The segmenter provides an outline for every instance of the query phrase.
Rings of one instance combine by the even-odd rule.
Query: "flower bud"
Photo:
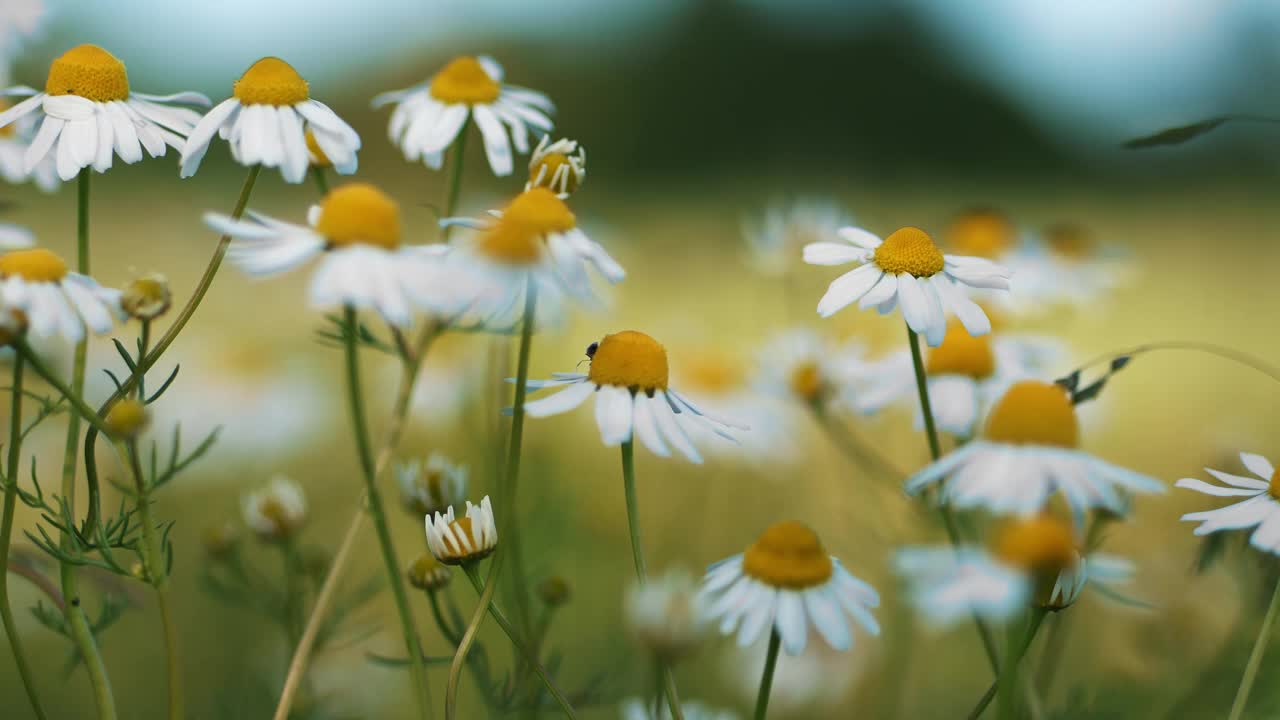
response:
[[[171,307],[172,297],[166,276],[156,273],[152,273],[135,279],[123,290],[121,298],[121,307],[130,317],[141,320],[152,320],[164,314]]]

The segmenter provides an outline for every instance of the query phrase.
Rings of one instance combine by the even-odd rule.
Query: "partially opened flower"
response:
[[[555,373],[552,380],[528,382],[531,391],[555,388],[556,394],[526,403],[525,410],[530,417],[540,418],[571,411],[595,395],[595,415],[603,443],[612,448],[636,438],[651,451],[663,457],[670,456],[672,447],[692,462],[699,463],[703,460],[682,426],[686,423],[702,423],[726,439],[734,440],[727,430],[737,426],[730,421],[713,416],[696,406],[668,385],[669,373],[666,349],[649,335],[635,331],[622,331],[605,337],[587,349],[590,364],[588,373]]]
[[[529,152],[529,131],[546,132],[553,127],[548,115],[555,107],[543,93],[503,83],[504,71],[494,59],[486,56],[462,56],[454,59],[436,74],[421,84],[406,89],[379,94],[373,101],[374,108],[395,104],[390,120],[389,133],[391,140],[401,148],[407,160],[423,162],[434,170],[442,167],[444,151],[465,131],[469,119],[473,119],[482,136],[488,161],[495,175],[506,176],[513,171],[512,144],[520,154]]]
[[[90,277],[70,271],[62,258],[43,248],[11,251],[0,256],[0,301],[10,308],[21,311],[32,333],[42,337],[58,335],[70,342],[78,342],[84,337],[86,326],[95,333],[101,334],[110,331],[115,321],[124,319],[120,305],[121,291],[102,287]]]
[[[232,97],[213,107],[192,130],[182,152],[182,177],[189,177],[196,172],[215,134],[228,141],[234,160],[243,165],[279,168],[286,182],[299,183],[304,179],[311,160],[307,144],[307,132],[329,163],[341,174],[353,174],[357,168],[357,152],[362,145],[358,134],[327,105],[311,97],[309,84],[287,62],[275,57],[266,57],[253,64],[234,84]]]
[[[439,259],[402,245],[399,205],[379,189],[364,183],[348,183],[329,192],[318,206],[310,208],[307,226],[291,224],[251,212],[245,221],[214,213],[204,215],[207,225],[234,238],[227,256],[248,274],[265,278],[293,270],[319,256],[322,260],[309,285],[309,304],[318,309],[335,309],[345,306],[376,311],[388,323],[401,327],[411,324],[414,309],[442,312],[456,302]]]
[[[871,635],[879,635],[879,625],[870,611],[879,605],[879,594],[869,585],[850,574],[836,557],[828,555],[815,532],[799,522],[787,521],[769,526],[745,552],[712,565],[704,578],[702,593],[708,597],[710,618],[720,621],[719,630],[724,636],[736,633],[739,646],[749,646],[770,629],[780,636],[782,646],[790,656],[803,653],[811,626],[834,649],[844,651],[853,645],[853,636],[846,614]]]
[[[621,720],[673,720],[669,705],[664,701],[658,704],[655,712],[655,701],[651,699],[646,701],[639,698],[631,698],[624,701],[621,706]],[[695,701],[681,702],[680,709],[684,720],[738,720],[738,716],[733,711],[716,709]]]
[[[576,141],[563,138],[551,143],[549,135],[544,135],[534,150],[529,163],[529,178],[526,184],[526,191],[535,187],[544,187],[554,191],[560,199],[566,198],[580,187],[586,176],[586,148]]]
[[[246,524],[262,540],[271,542],[287,540],[300,531],[307,519],[307,503],[301,487],[286,477],[276,477],[267,485],[245,495],[242,501],[242,513]]]
[[[818,265],[837,265],[858,261],[861,266],[833,281],[818,305],[818,314],[827,318],[857,300],[861,308],[875,307],[885,315],[900,305],[904,319],[913,331],[924,336],[929,345],[938,346],[945,336],[947,312],[954,314],[971,334],[981,335],[991,331],[990,322],[983,310],[968,297],[960,284],[978,288],[1009,289],[1009,271],[987,259],[943,254],[925,231],[912,227],[901,228],[883,239],[861,228],[845,227],[837,233],[844,243],[820,242],[805,246],[804,255],[806,263]]]
[[[1250,539],[1251,545],[1262,551],[1280,555],[1280,480],[1280,475],[1269,460],[1258,454],[1242,452],[1239,456],[1245,468],[1256,477],[1245,477],[1208,468],[1204,470],[1225,485],[1213,485],[1197,479],[1185,478],[1178,481],[1175,486],[1218,497],[1243,497],[1248,499],[1218,509],[1184,514],[1182,520],[1201,522],[1194,532],[1198,536],[1225,530],[1254,529]]]
[[[438,512],[425,519],[426,538],[429,550],[442,563],[449,565],[459,565],[482,560],[496,549],[498,540],[496,524],[489,496],[485,496],[479,506],[466,502],[465,517],[456,518],[453,505],[444,513]]]
[[[706,598],[697,593],[697,585],[690,574],[676,570],[670,570],[647,583],[632,585],[625,598],[626,618],[631,631],[641,646],[665,663],[672,664],[693,652],[704,638],[708,627]]]
[[[23,118],[0,128],[0,178],[9,183],[15,184],[33,181],[42,191],[51,192],[57,188],[60,182],[57,172],[55,153],[49,153],[29,171],[26,166],[26,154],[34,138],[39,119],[35,114],[29,114]],[[13,106],[0,98],[0,113]]]
[[[907,480],[906,491],[914,495],[936,484],[940,489],[937,501],[959,509],[982,507],[992,512],[1027,516],[1038,514],[1053,495],[1060,493],[1079,523],[1089,509],[1100,508],[1122,515],[1128,507],[1124,493],[1162,493],[1165,487],[1158,480],[1107,462],[1079,449],[1079,431],[1075,408],[1067,391],[1055,384],[1026,379],[1012,385],[990,411],[982,434],[970,443],[942,457]]]
[[[452,574],[449,568],[444,566],[432,553],[428,552],[420,555],[409,567],[406,574],[407,578],[412,586],[419,589],[432,592],[442,589],[448,585]]]
[[[851,224],[853,219],[832,200],[807,198],[787,204],[775,203],[769,206],[760,218],[754,217],[743,220],[743,233],[749,253],[748,259],[754,270],[771,275],[778,275],[792,269],[803,255],[803,248],[810,244],[835,236],[840,228]]]
[[[415,460],[397,465],[396,473],[400,488],[402,502],[406,510],[416,516],[428,516],[464,502],[468,486],[468,470],[466,466],[455,464],[442,454],[433,452],[425,463]]]
[[[132,92],[124,64],[108,52],[94,45],[80,45],[64,53],[51,64],[44,92],[27,87],[8,88],[3,94],[27,98],[0,114],[0,128],[31,115],[38,117],[39,127],[24,156],[23,171],[30,175],[48,155],[54,156],[58,175],[64,181],[73,179],[82,169],[91,167],[99,173],[111,168],[115,156],[129,164],[141,161],[144,151],[152,157],[164,156],[168,145],[180,150],[199,119],[199,114],[185,106],[208,106],[209,100],[199,93],[185,92],[163,97]]]

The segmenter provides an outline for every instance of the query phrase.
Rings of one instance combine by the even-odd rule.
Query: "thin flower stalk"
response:
[[[1263,656],[1271,636],[1271,628],[1280,605],[1280,581],[1278,581],[1274,590],[1245,669],[1243,674],[1229,713],[1228,720],[1239,720],[1242,716],[1260,667]]]
[[[765,720],[781,644],[781,638],[776,629],[771,631],[763,673],[758,692],[753,716],[754,720]]]

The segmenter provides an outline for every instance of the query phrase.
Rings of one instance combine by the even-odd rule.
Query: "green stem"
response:
[[[344,311],[347,329],[345,348],[349,405],[359,460],[365,484],[366,501],[379,541],[380,549],[399,615],[408,655],[413,661],[410,669],[420,716],[429,717],[429,703],[421,645],[416,631],[402,576],[376,480],[376,467],[370,444],[364,409],[359,372],[356,310],[348,306]]]
[[[324,168],[319,166],[313,166],[310,170],[319,193],[323,197],[329,193],[329,185]]]
[[[621,452],[625,499],[632,553],[637,577],[642,584],[647,582],[647,575],[646,564],[643,551],[639,523],[638,504],[634,466],[634,444],[632,440],[628,440],[621,445]]]
[[[780,649],[781,639],[777,629],[771,631],[766,660],[758,692],[757,699],[753,716],[754,720],[765,720],[772,686]]]
[[[470,123],[469,119],[461,129],[451,151],[451,164],[449,185],[444,208],[444,218],[451,218],[457,210],[460,197],[466,145]],[[443,231],[443,238],[447,243],[453,226],[446,226]]]
[[[1007,653],[1004,661],[1000,678],[988,691],[969,715],[971,720],[980,716],[990,702],[993,695],[999,694],[1002,720],[1011,720],[1016,717],[1019,684],[1017,674],[1022,659],[1029,648],[1048,611],[1042,608],[1033,608],[1024,630],[1020,635],[1009,630],[1007,640]]]
[[[38,699],[33,675],[28,663],[14,619],[9,596],[8,570],[12,531],[14,522],[18,482],[21,460],[23,376],[23,355],[17,354],[14,360],[11,400],[10,432],[6,472],[6,482],[3,511],[3,516],[0,520],[0,601],[0,617],[28,698],[36,717],[40,720],[45,720],[46,716]]]
[[[100,432],[108,432],[104,419],[84,401],[81,395],[66,384],[35,352],[29,345],[24,338],[16,338],[14,344],[17,355],[21,355],[26,363],[61,396],[65,398],[75,411],[73,417],[86,419],[93,429]]]
[[[1248,661],[1229,714],[1228,720],[1239,720],[1243,713],[1262,660],[1265,649],[1269,643],[1271,627],[1280,604],[1280,581],[1278,581],[1274,590],[1256,640]]]
[[[575,711],[566,697],[560,690],[537,658],[531,656],[526,645],[522,642],[511,624],[492,601],[492,594],[485,585],[476,568],[476,562],[462,564],[462,569],[480,597],[483,609],[493,618],[508,637],[517,653],[521,655],[539,677],[550,694],[568,718],[576,718]],[[473,630],[469,627],[468,632]]]
[[[139,359],[145,356],[149,347],[151,332],[151,321],[143,318],[140,322]],[[146,398],[145,385],[145,373],[139,375],[137,386],[137,399],[141,402],[145,402]]]

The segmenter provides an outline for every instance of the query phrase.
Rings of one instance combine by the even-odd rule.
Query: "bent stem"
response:
[[[1239,686],[1231,708],[1228,720],[1239,720],[1243,713],[1259,669],[1264,652],[1270,638],[1271,630],[1277,611],[1280,606],[1280,581],[1278,581],[1272,596]]]
[[[754,720],[765,720],[775,671],[778,659],[781,640],[780,636],[776,629],[771,630],[766,659],[753,716]]]
[[[5,479],[6,483],[2,517],[0,521],[0,617],[25,690],[34,713],[38,720],[45,720],[46,716],[37,696],[33,674],[29,666],[13,616],[9,595],[8,572],[9,558],[17,495],[17,484],[21,461],[23,376],[24,361],[22,354],[15,354],[11,398],[10,433]]]

